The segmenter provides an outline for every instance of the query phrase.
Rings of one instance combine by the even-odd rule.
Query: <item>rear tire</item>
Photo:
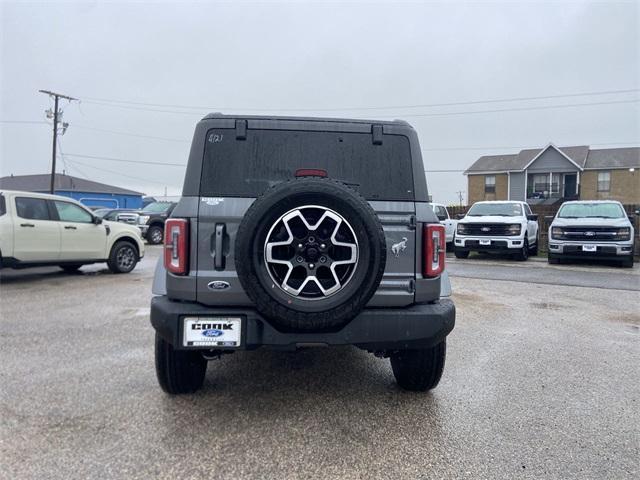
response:
[[[135,267],[139,260],[137,249],[133,244],[127,241],[120,241],[115,243],[111,250],[107,264],[111,272],[118,274],[131,272]]]
[[[465,251],[456,249],[454,249],[454,254],[456,258],[461,259],[465,259],[469,257],[469,251]]]
[[[146,237],[148,243],[154,245],[159,244],[163,242],[164,235],[164,231],[163,227],[156,225],[149,227],[147,232]]]
[[[203,384],[207,367],[207,362],[198,351],[177,350],[170,344],[163,339],[156,332],[155,341],[155,365],[158,382],[163,391],[169,394],[183,394],[196,392]]]
[[[438,384],[441,378],[445,364],[446,354],[446,340],[444,340],[430,348],[414,350],[403,350],[392,353],[390,357],[391,366],[397,383],[401,388],[411,391],[426,391],[435,388]]]
[[[539,251],[539,237],[537,237],[536,240],[535,244],[531,247],[529,254],[531,256],[537,256]]]

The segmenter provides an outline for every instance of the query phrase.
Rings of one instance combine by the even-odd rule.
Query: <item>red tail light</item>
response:
[[[295,177],[313,176],[320,177],[327,177],[327,173],[326,170],[320,169],[298,169],[295,173]]]
[[[423,226],[423,275],[426,277],[436,277],[444,271],[445,267],[446,246],[445,229],[443,225],[437,224],[427,224]]]
[[[188,270],[188,248],[189,244],[188,233],[188,221],[185,219],[178,219],[170,218],[165,222],[164,259],[165,268],[170,272],[177,275],[185,275]]]

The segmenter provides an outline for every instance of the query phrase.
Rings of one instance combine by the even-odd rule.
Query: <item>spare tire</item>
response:
[[[384,271],[386,259],[386,241],[380,221],[368,202],[350,187],[332,179],[316,177],[300,177],[273,186],[254,202],[247,211],[238,229],[235,245],[235,257],[236,269],[243,288],[261,314],[283,331],[325,331],[338,329],[360,313],[378,287]]]

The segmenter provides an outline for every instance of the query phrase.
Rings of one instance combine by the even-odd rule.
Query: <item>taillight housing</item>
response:
[[[443,225],[437,224],[425,224],[423,227],[423,275],[426,277],[436,277],[444,271],[445,267],[446,245],[445,229]]]
[[[188,220],[175,218],[166,219],[165,225],[164,252],[164,260],[165,268],[170,272],[176,275],[184,275],[188,272],[189,228]]]

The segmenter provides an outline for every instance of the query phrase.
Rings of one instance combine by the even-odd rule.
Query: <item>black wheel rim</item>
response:
[[[131,269],[135,264],[136,255],[134,250],[131,246],[126,246],[119,249],[116,256],[116,262],[119,269],[125,271]]]
[[[154,228],[151,233],[151,238],[153,243],[160,243],[162,240],[162,231],[156,228]]]

